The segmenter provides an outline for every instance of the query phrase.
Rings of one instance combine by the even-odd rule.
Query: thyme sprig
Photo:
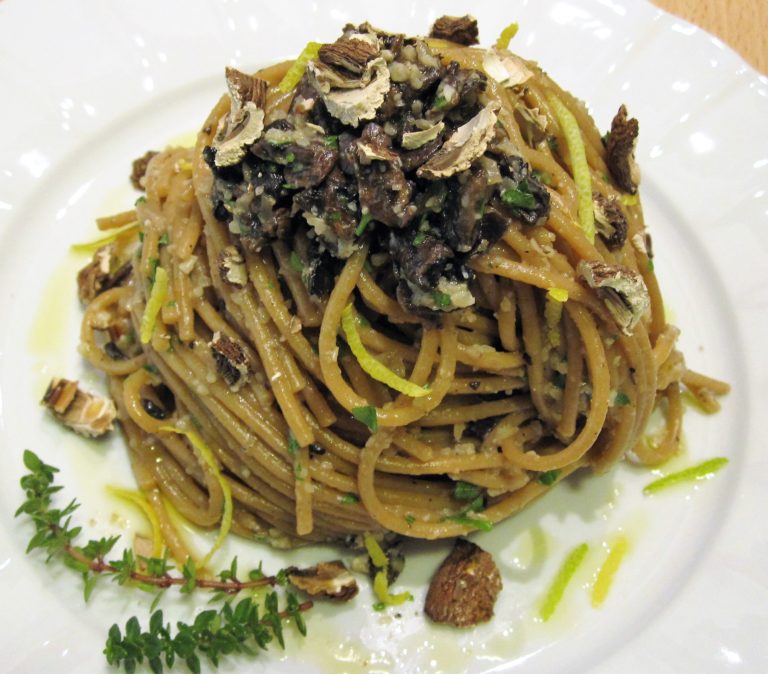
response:
[[[153,604],[148,630],[143,632],[137,617],[127,620],[124,635],[117,624],[111,626],[104,651],[108,663],[123,667],[129,673],[146,660],[151,670],[157,674],[181,659],[193,673],[201,670],[200,656],[205,655],[215,667],[222,656],[237,653],[254,654],[253,646],[263,649],[274,639],[284,648],[282,620],[292,619],[301,635],[307,634],[302,613],[312,607],[312,601],[300,603],[293,593],[286,592],[286,608],[278,609],[278,594],[272,590],[264,596],[262,608],[251,596],[239,601],[236,606],[226,603],[219,609],[209,609],[198,614],[192,624],[177,622],[175,635],[164,622],[162,611],[154,608],[164,591],[175,586],[185,595],[199,589],[214,591],[213,600],[234,596],[244,590],[286,584],[286,574],[282,570],[273,576],[264,575],[260,565],[246,574],[247,579],[239,577],[237,558],[214,578],[200,576],[191,558],[184,564],[180,573],[172,573],[174,568],[167,558],[136,556],[131,549],[125,549],[119,559],[108,559],[120,536],[91,539],[84,546],[76,543],[83,528],[72,525],[72,515],[81,505],[74,499],[62,508],[53,507],[53,496],[62,489],[54,483],[58,469],[45,463],[33,452],[26,450],[23,456],[24,465],[30,472],[22,477],[20,483],[27,497],[14,515],[28,515],[36,528],[27,548],[27,554],[39,548],[47,554],[46,562],[57,559],[81,574],[84,582],[84,597],[87,602],[99,578],[105,576],[120,584],[158,593]]]
[[[234,606],[226,602],[219,610],[211,609],[200,612],[191,624],[177,622],[175,635],[170,625],[165,623],[162,610],[156,610],[151,616],[147,631],[143,631],[136,617],[128,619],[123,633],[116,623],[110,628],[104,652],[108,663],[112,665],[122,665],[125,671],[131,673],[145,660],[154,674],[162,673],[164,665],[171,669],[178,660],[183,661],[191,671],[197,674],[201,671],[201,655],[206,656],[214,666],[218,666],[221,657],[237,653],[254,655],[254,646],[264,650],[273,639],[277,640],[281,647],[285,646],[281,620],[292,618],[301,634],[306,636],[306,628],[301,612],[311,607],[312,602],[299,603],[294,594],[287,593],[287,606],[283,611],[278,610],[278,598],[276,592],[269,592],[264,601],[264,614],[260,614],[259,605],[248,597],[241,600]]]

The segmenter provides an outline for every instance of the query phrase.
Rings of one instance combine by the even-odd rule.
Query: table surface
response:
[[[667,11],[677,15],[715,35],[739,53],[751,65],[764,74],[768,74],[768,40],[764,39],[768,28],[768,0],[652,0],[655,5]]]

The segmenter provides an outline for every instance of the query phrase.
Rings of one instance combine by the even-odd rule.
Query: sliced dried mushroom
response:
[[[478,44],[478,33],[479,35],[477,20],[468,14],[462,17],[444,16],[437,19],[434,23],[430,32],[430,37],[447,40],[459,44],[467,46]]]
[[[115,253],[115,244],[111,243],[98,249],[89,263],[79,271],[77,279],[78,287],[78,295],[81,302],[87,304],[98,295],[119,284],[129,276],[132,266],[130,260],[121,264]]]
[[[457,539],[451,552],[438,569],[431,581],[425,602],[425,613],[435,622],[448,624],[458,627],[467,627],[486,622],[492,618],[495,601],[502,587],[502,581],[497,567],[490,554],[466,539]]]
[[[236,247],[230,245],[221,250],[218,257],[218,267],[221,278],[224,282],[236,287],[241,288],[247,284],[248,277],[244,259]]]
[[[534,73],[528,66],[522,58],[505,50],[501,51],[490,49],[485,52],[483,59],[483,68],[486,74],[504,87],[511,88],[522,84],[532,77]]]
[[[132,171],[130,177],[130,181],[134,188],[141,191],[145,190],[144,180],[147,170],[148,165],[152,158],[159,153],[155,151],[147,151],[143,156],[136,159],[132,162]]]
[[[628,268],[618,265],[611,265],[601,262],[584,260],[579,263],[577,270],[591,288],[595,289],[624,334],[631,335],[635,327],[650,306],[650,297],[646,286],[641,276],[636,272]]]
[[[369,61],[379,53],[379,47],[364,39],[351,38],[342,38],[331,44],[325,44],[320,47],[318,57],[325,64],[348,71],[359,76],[364,72]]]
[[[249,381],[251,374],[251,369],[248,357],[242,346],[238,343],[219,331],[214,333],[212,341],[208,344],[215,362],[218,371],[229,387],[232,392],[237,392]]]
[[[406,150],[414,150],[436,139],[445,126],[442,120],[424,129],[403,133],[402,137],[401,146]]]
[[[593,193],[593,206],[596,228],[598,232],[605,242],[609,249],[614,250],[622,247],[626,241],[628,228],[627,220],[620,207],[619,200],[614,196],[608,198],[599,193]]]
[[[43,397],[41,403],[47,407],[57,420],[77,433],[89,437],[98,437],[112,430],[117,413],[114,403],[111,399],[100,397],[86,392],[79,388],[79,382],[60,378],[53,378],[50,383]]]
[[[287,569],[287,578],[291,584],[313,597],[326,599],[339,602],[346,602],[358,594],[358,586],[356,580],[340,559],[328,562],[323,562],[305,569],[300,569],[293,567]]]
[[[385,59],[380,56],[369,61],[361,75],[354,77],[346,77],[339,75],[339,71],[318,62],[310,62],[309,70],[314,79],[315,85],[322,96],[329,114],[344,124],[357,127],[361,120],[372,119],[383,102],[390,86],[390,76]]]
[[[636,119],[627,117],[627,111],[625,106],[621,105],[616,115],[612,121],[610,133],[607,139],[605,148],[607,165],[612,176],[621,189],[631,194],[635,194],[640,181],[640,170],[634,156],[635,148],[639,130],[639,124]]]
[[[433,179],[445,178],[468,169],[474,160],[482,156],[485,152],[490,141],[493,137],[497,118],[496,111],[499,107],[494,103],[489,103],[476,115],[463,125],[458,128],[454,133],[443,145],[439,151],[417,170],[417,175],[422,178]]]
[[[259,108],[264,108],[266,104],[266,96],[268,85],[266,81],[252,75],[247,74],[228,66],[225,70],[225,75],[229,92],[232,99],[239,107],[244,105],[248,102],[252,102]]]
[[[221,119],[212,145],[215,151],[214,163],[218,168],[237,164],[245,155],[249,146],[253,144],[262,135],[264,128],[264,111],[267,83],[264,81],[231,68],[226,68],[227,83],[231,100],[230,113]]]

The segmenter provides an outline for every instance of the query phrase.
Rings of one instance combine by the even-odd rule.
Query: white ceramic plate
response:
[[[427,579],[449,546],[414,546],[400,584],[417,597],[399,613],[374,614],[368,587],[351,607],[312,610],[308,639],[290,638],[288,651],[224,666],[223,671],[350,672],[683,672],[762,672],[768,670],[768,561],[766,461],[758,419],[768,405],[764,346],[767,342],[768,162],[768,83],[713,38],[644,4],[626,0],[496,3],[389,1],[369,10],[350,0],[328,3],[148,2],[52,2],[10,0],[0,4],[0,86],[3,118],[0,163],[1,260],[0,271],[0,518],[0,641],[5,672],[108,672],[101,653],[107,627],[134,614],[146,621],[150,597],[102,585],[86,607],[77,576],[23,553],[31,528],[11,517],[20,500],[21,451],[27,446],[60,468],[66,495],[83,501],[78,520],[93,532],[117,531],[130,541],[142,518],[105,497],[104,484],[132,484],[119,437],[108,443],[85,442],[55,427],[36,405],[51,374],[76,375],[92,387],[100,382],[74,353],[79,316],[73,276],[82,261],[68,252],[69,244],[94,238],[93,218],[131,206],[134,197],[126,181],[131,159],[195,130],[224,88],[222,73],[226,64],[252,67],[296,54],[309,39],[332,39],[345,22],[367,20],[394,31],[425,32],[439,13],[476,14],[485,45],[512,19],[522,25],[512,48],[541,62],[554,78],[588,102],[601,127],[606,127],[621,101],[642,121],[639,160],[644,173],[643,197],[657,252],[657,269],[691,366],[731,381],[735,389],[715,419],[689,413],[686,419],[687,452],[673,468],[724,454],[732,463],[712,481],[647,498],[640,491],[652,475],[623,465],[610,476],[568,483],[477,542],[493,552],[505,581],[493,623],[464,633],[428,625],[420,613]],[[569,548],[587,541],[591,550],[553,619],[544,625],[535,617],[542,595]],[[631,540],[631,550],[603,607],[590,607],[589,588],[609,541],[620,531]],[[263,558],[267,568],[334,554],[315,550],[283,556],[236,540],[222,556],[238,553],[243,567]],[[198,605],[188,600],[168,602],[168,615],[191,617]]]

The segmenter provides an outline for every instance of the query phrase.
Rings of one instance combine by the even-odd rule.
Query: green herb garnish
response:
[[[453,494],[454,498],[465,501],[471,501],[477,498],[481,494],[482,490],[479,486],[471,483],[459,480],[455,484]]]
[[[333,148],[338,148],[338,135],[329,135],[325,137],[323,142],[325,146]]]
[[[538,476],[537,481],[542,484],[546,486],[550,486],[556,482],[559,476],[561,471],[557,469],[547,471],[543,472]]]
[[[418,232],[414,238],[412,242],[414,246],[417,246],[424,242],[426,238],[426,233],[424,232]]]
[[[125,549],[117,559],[107,559],[118,541],[119,536],[90,540],[84,545],[77,544],[82,528],[72,525],[72,515],[80,506],[75,499],[62,508],[53,507],[52,498],[62,488],[54,484],[58,469],[45,463],[33,452],[25,450],[22,461],[29,472],[19,481],[27,497],[16,512],[16,516],[26,515],[34,524],[35,532],[26,548],[28,553],[40,549],[46,554],[46,562],[58,560],[81,575],[84,583],[84,596],[87,601],[100,577],[107,576],[119,584],[157,593],[153,607],[167,588],[176,586],[182,594],[205,588],[214,592],[213,600],[232,596],[242,591],[272,585],[278,582],[278,576],[267,576],[258,568],[248,574],[248,580],[238,579],[236,559],[215,578],[198,576],[194,562],[189,560],[176,575],[167,558],[137,558],[132,549]],[[286,593],[287,607],[278,611],[278,595],[272,591],[265,597],[262,609],[250,598],[243,599],[234,607],[227,602],[219,611],[211,610],[199,614],[191,625],[177,621],[175,634],[164,624],[162,611],[153,611],[147,632],[143,632],[136,616],[129,619],[123,632],[116,624],[110,628],[104,651],[108,663],[119,666],[129,673],[145,661],[153,672],[162,672],[164,666],[170,668],[180,659],[194,672],[200,672],[200,658],[203,654],[216,666],[224,656],[234,653],[253,653],[253,645],[263,648],[274,639],[283,646],[282,621],[292,617],[300,633],[307,634],[302,613],[312,607],[312,601],[300,603],[293,594]]]
[[[378,424],[376,408],[372,406],[363,406],[359,407],[356,407],[351,410],[352,416],[357,420],[366,425],[372,432],[376,432],[378,429]]]
[[[135,200],[134,205],[134,206],[138,206],[147,202],[147,197],[142,195]]]
[[[556,387],[560,389],[564,389],[566,385],[566,375],[563,373],[557,371],[553,371],[551,378],[551,383]]]
[[[294,436],[292,432],[289,431],[288,436],[288,442],[287,446],[289,454],[293,456],[297,454],[301,448],[300,445]]]
[[[158,240],[158,244],[161,246],[168,245],[169,241],[169,236],[167,232],[165,232],[160,236]]]
[[[432,292],[432,297],[435,303],[439,307],[444,308],[452,306],[452,301],[450,295],[436,290]]]
[[[523,208],[529,210],[535,209],[537,205],[536,199],[530,192],[527,181],[523,180],[519,183],[518,188],[513,188],[505,190],[501,193],[501,200],[508,206]]]
[[[292,269],[298,273],[302,272],[304,268],[304,264],[298,254],[293,250],[290,255],[289,262]]]
[[[404,518],[409,527],[415,522],[415,517],[411,514],[405,514]]]
[[[548,172],[542,171],[538,169],[534,169],[532,172],[532,176],[540,182],[545,185],[551,185],[552,181],[552,177]]]
[[[437,110],[444,108],[447,104],[447,99],[442,95],[438,95],[434,100],[433,104],[433,108]]]
[[[296,158],[296,156],[294,152],[287,152],[284,157],[284,161],[289,164],[294,162]]]
[[[159,258],[151,257],[148,262],[149,264],[149,273],[148,280],[150,285],[154,285],[157,269],[160,264]]]
[[[350,505],[358,503],[360,501],[359,497],[355,494],[351,493],[346,493],[338,498],[339,502],[344,505]]]
[[[615,396],[614,402],[616,406],[625,406],[629,405],[631,401],[629,397],[623,392],[618,391]]]

